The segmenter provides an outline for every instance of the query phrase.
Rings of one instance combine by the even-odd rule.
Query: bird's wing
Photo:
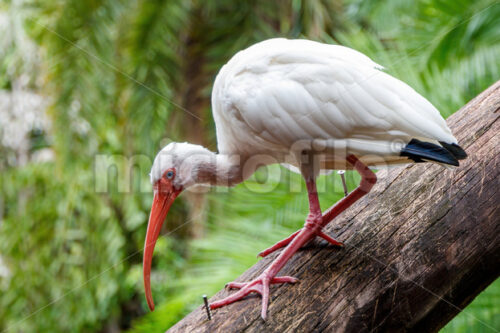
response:
[[[257,48],[261,43],[237,54],[223,69],[216,82],[214,93],[217,99],[214,109],[218,135],[231,137],[224,141],[255,143],[260,146],[279,147],[288,147],[298,141],[316,139],[327,143],[343,141],[352,152],[394,154],[391,144],[397,139],[407,143],[413,138],[430,141],[456,142],[444,120],[433,105],[406,84],[380,70],[378,65],[362,54],[346,47],[321,44],[308,41],[298,41],[278,40],[277,45]],[[218,143],[222,151],[228,143]]]

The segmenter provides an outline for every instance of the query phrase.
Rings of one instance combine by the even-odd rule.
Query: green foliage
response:
[[[0,236],[0,250],[11,275],[8,280],[1,281],[0,316],[3,328],[18,331],[49,331],[56,327],[60,330],[71,330],[75,327],[97,330],[119,304],[119,295],[125,294],[131,287],[124,283],[123,246],[124,240],[120,226],[110,210],[88,186],[91,180],[88,174],[80,173],[75,177],[55,176],[51,164],[40,164],[6,172],[1,176],[1,193],[6,209]],[[43,315],[39,315],[38,311],[43,311]]]
[[[0,88],[10,91],[21,74],[30,76],[28,88],[50,98],[49,115],[53,126],[45,133],[34,133],[30,152],[49,146],[55,153],[54,162],[13,165],[0,155],[0,258],[9,271],[7,276],[0,275],[0,330],[25,331],[93,331],[131,328],[133,332],[162,332],[200,304],[202,294],[211,295],[256,262],[255,254],[299,228],[307,211],[306,195],[300,177],[277,166],[260,171],[248,181],[226,192],[215,191],[208,194],[208,214],[205,238],[187,239],[190,222],[186,217],[187,206],[180,200],[172,208],[166,230],[158,242],[153,265],[152,285],[157,307],[154,313],[147,312],[142,286],[141,252],[151,200],[147,175],[153,156],[163,143],[162,138],[182,140],[189,136],[188,123],[204,119],[201,128],[210,127],[205,139],[209,146],[215,147],[215,136],[209,108],[203,107],[191,116],[185,108],[186,100],[194,86],[200,91],[196,97],[207,102],[217,70],[237,51],[257,41],[276,36],[303,37],[350,46],[364,52],[426,97],[448,116],[500,77],[500,5],[494,1],[408,0],[361,1],[315,0],[263,1],[210,1],[33,0],[21,2],[0,2],[0,8],[36,45],[36,52],[20,41],[18,32],[0,39]],[[474,317],[498,328],[498,281],[444,329],[465,332],[486,329]],[[134,162],[132,187],[121,191],[118,178],[110,181],[108,192],[96,191],[95,163],[97,154],[112,156],[118,175],[129,175],[129,156]],[[321,204],[326,208],[341,197],[340,179],[334,174],[320,178]],[[348,185],[352,190],[360,179],[354,173],[348,172]],[[96,170],[97,176],[110,170]]]

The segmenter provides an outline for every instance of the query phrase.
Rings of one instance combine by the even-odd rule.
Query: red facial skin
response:
[[[175,169],[172,168],[165,171],[161,179],[158,180],[154,185],[154,197],[148,224],[144,248],[143,261],[143,274],[146,300],[151,311],[154,311],[154,304],[151,292],[150,280],[151,264],[155,245],[160,233],[162,225],[173,202],[183,189],[175,189],[172,183],[176,175]]]

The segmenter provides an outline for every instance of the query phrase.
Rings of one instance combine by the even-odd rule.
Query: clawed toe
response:
[[[338,241],[326,234],[321,231],[318,234],[318,236],[322,238],[328,242],[332,245],[338,247],[344,247],[344,245],[343,243]]]
[[[261,315],[264,320],[267,314],[267,309],[269,297],[269,288],[270,284],[285,283],[294,283],[298,282],[298,279],[290,276],[283,276],[270,278],[264,273],[252,281],[246,282],[231,282],[225,285],[228,289],[239,289],[237,292],[223,299],[210,304],[210,309],[215,309],[232,303],[242,299],[252,292],[259,293],[262,297],[262,306]]]
[[[267,249],[264,250],[258,254],[258,257],[265,257],[279,249],[280,249],[288,245],[296,236],[301,230],[302,229],[300,229],[286,238],[280,241],[271,247]],[[320,231],[315,235],[322,238],[328,242],[332,245],[338,247],[344,247],[343,243],[338,241],[321,231]]]
[[[299,281],[298,279],[293,277],[287,276],[283,276],[279,277],[276,277],[271,280],[271,282],[272,284],[277,283],[289,283],[293,284]]]
[[[243,288],[246,284],[247,283],[231,282],[225,285],[226,288],[231,289],[239,289]]]

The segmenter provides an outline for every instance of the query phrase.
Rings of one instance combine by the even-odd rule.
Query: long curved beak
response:
[[[152,312],[154,309],[154,304],[151,291],[150,278],[152,259],[155,245],[160,233],[162,225],[173,202],[179,193],[179,192],[172,189],[164,192],[160,191],[155,191],[153,202],[148,224],[143,256],[143,275],[146,299],[149,307]]]

